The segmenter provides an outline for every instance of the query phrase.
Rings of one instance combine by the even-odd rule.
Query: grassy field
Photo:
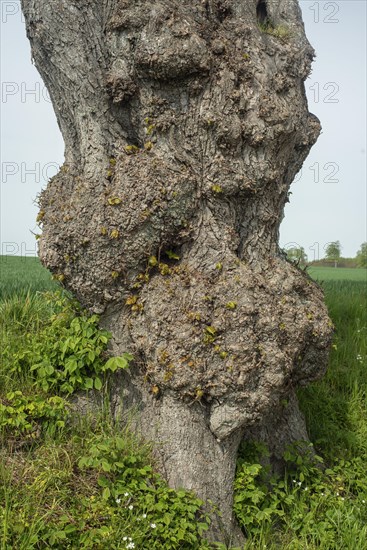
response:
[[[367,269],[359,268],[345,268],[323,267],[311,267],[307,269],[307,271],[311,277],[319,281],[361,281],[367,283]]]
[[[55,290],[58,286],[52,279],[50,273],[42,266],[38,257],[1,256],[0,257],[0,300],[16,294],[47,290]]]
[[[77,373],[82,383],[91,384],[90,370],[85,374],[79,365],[84,362],[94,365],[94,380],[103,362],[104,333],[99,332],[95,320],[82,315],[65,298],[39,292],[58,288],[37,259],[1,258],[0,328],[2,356],[0,373],[0,550],[76,549],[117,550],[131,549],[202,550],[210,548],[201,535],[205,536],[205,516],[200,516],[200,501],[188,493],[171,491],[155,473],[149,449],[110,418],[107,406],[102,408],[98,419],[87,418],[65,422],[70,412],[59,378],[61,366],[69,369],[68,382],[78,388]],[[305,415],[311,440],[325,467],[320,467],[296,448],[288,451],[286,476],[269,480],[262,464],[261,449],[255,446],[241,450],[235,484],[235,512],[248,538],[244,550],[367,550],[367,298],[364,271],[355,269],[314,268],[309,272],[323,286],[330,315],[336,328],[328,372],[323,379],[298,392],[301,408]],[[104,404],[108,404],[106,386],[100,389]],[[71,349],[66,353],[64,344],[68,340]],[[91,335],[87,343],[83,338],[86,333]]]

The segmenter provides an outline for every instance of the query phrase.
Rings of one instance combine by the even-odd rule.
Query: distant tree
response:
[[[325,257],[326,259],[334,261],[334,267],[337,267],[338,263],[339,258],[340,260],[341,254],[341,245],[339,241],[335,241],[328,244],[326,248]]]
[[[357,266],[360,267],[367,268],[367,242],[363,242],[365,243],[362,243],[360,249],[357,253],[356,257],[357,261]]]
[[[287,258],[290,261],[303,265],[307,264],[308,258],[303,247],[292,247],[286,250]]]

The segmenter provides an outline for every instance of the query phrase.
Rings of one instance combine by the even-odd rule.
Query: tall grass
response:
[[[26,295],[29,291],[33,293],[37,291],[54,290],[58,287],[57,283],[53,281],[50,272],[42,266],[39,259],[35,257],[0,256],[0,300],[16,295],[19,297]]]
[[[25,288],[19,294],[9,292],[7,297],[0,300],[0,334],[1,350],[0,373],[0,392],[15,390],[29,385],[31,382],[25,373],[10,373],[12,364],[19,351],[25,349],[25,342],[29,333],[35,334],[39,332],[46,323],[48,323],[54,311],[53,306],[51,301],[45,299],[44,293],[37,291],[32,293],[29,289],[26,293]]]
[[[330,366],[324,378],[299,392],[300,404],[306,417],[311,439],[327,457],[363,456],[367,457],[367,295],[365,282],[327,281],[323,285],[329,312],[335,326],[335,336],[330,358]]]

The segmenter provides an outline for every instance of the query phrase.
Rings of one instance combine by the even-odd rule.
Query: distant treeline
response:
[[[337,261],[337,267],[346,268],[355,268],[359,267],[357,258],[348,258],[340,257]],[[335,267],[335,260],[326,259],[314,260],[316,261],[307,262],[307,265],[317,267]]]

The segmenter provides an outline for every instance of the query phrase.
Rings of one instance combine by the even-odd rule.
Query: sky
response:
[[[280,243],[282,247],[303,246],[310,260],[323,258],[328,243],[340,240],[344,257],[354,257],[362,242],[367,241],[366,215],[367,211],[366,176],[366,5],[366,0],[300,0],[307,35],[317,54],[312,73],[305,84],[310,111],[318,116],[324,130],[291,187],[290,203],[286,206],[284,219],[281,226]],[[18,0],[0,0],[1,16],[1,147],[0,230],[1,254],[31,256],[38,252],[34,234],[40,231],[35,222],[37,214],[37,196],[63,162],[64,145],[46,88],[33,64]]]

